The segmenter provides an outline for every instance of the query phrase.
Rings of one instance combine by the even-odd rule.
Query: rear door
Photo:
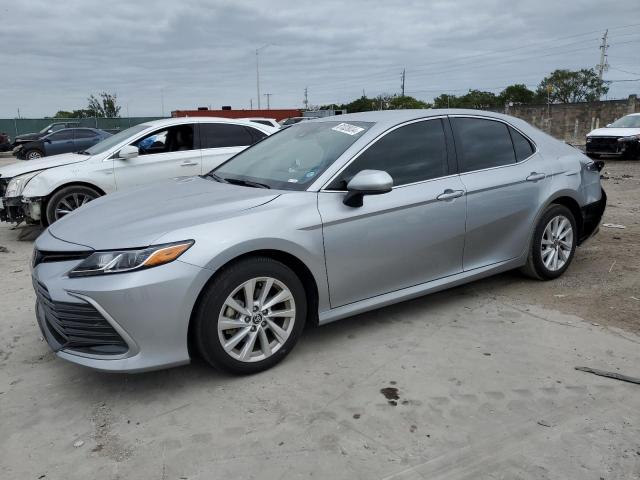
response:
[[[479,117],[451,116],[450,120],[453,128],[461,180],[467,193],[467,220],[463,264],[466,271],[513,259],[523,254],[528,243],[532,225],[542,198],[542,191],[547,183],[544,172],[537,167],[538,155],[532,142],[516,129],[499,120]]]
[[[138,148],[139,156],[129,159],[114,158],[114,171],[117,189],[129,188],[179,176],[191,176],[200,174],[201,168],[200,150],[195,148],[194,123],[187,123],[165,127],[161,127],[130,144]]]
[[[199,134],[202,162],[202,174],[207,173],[237,153],[268,135],[258,129],[240,124],[204,122],[199,124]]]
[[[74,142],[76,151],[80,151],[85,150],[96,144],[100,139],[100,137],[96,131],[88,128],[78,128],[74,129],[75,135],[75,140]]]
[[[416,285],[461,272],[465,227],[465,203],[464,188],[457,174],[453,174],[448,159],[447,134],[441,118],[408,123],[390,131],[364,151],[335,178],[318,196],[318,206],[322,218],[326,263],[332,308]],[[363,206],[354,208],[343,204],[347,182],[358,172],[366,169],[383,170],[388,172],[394,180],[394,189],[385,195],[365,196]]]

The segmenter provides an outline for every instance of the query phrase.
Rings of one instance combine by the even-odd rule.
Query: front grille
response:
[[[613,153],[611,154],[619,153],[619,146],[618,137],[589,137],[587,144],[587,150],[600,153]]]
[[[89,303],[74,303],[53,301],[45,285],[36,281],[34,285],[38,303],[38,307],[42,309],[43,328],[50,334],[47,339],[54,350],[68,349],[80,352],[102,355],[115,355],[125,353],[128,349],[127,344],[109,322]]]
[[[90,251],[61,252],[41,251],[43,250],[34,249],[32,260],[32,266],[34,267],[42,263],[77,260],[81,260],[90,256],[92,252]]]

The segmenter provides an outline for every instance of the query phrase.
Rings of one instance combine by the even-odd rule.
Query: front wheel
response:
[[[578,234],[575,219],[571,211],[564,205],[552,204],[545,210],[536,227],[526,265],[522,269],[523,273],[531,277],[541,280],[549,280],[557,278],[563,274],[569,266],[574,256],[577,243]]]
[[[25,151],[24,158],[27,160],[35,160],[44,157],[44,153],[41,151],[37,149],[31,149],[26,152]]]
[[[77,185],[72,185],[61,189],[52,195],[47,203],[46,210],[46,221],[51,224],[85,204],[99,197],[100,193],[89,187]]]
[[[200,354],[212,366],[236,374],[251,374],[267,369],[278,363],[290,352],[302,332],[306,318],[307,305],[304,287],[295,273],[283,263],[267,257],[251,257],[238,262],[220,272],[206,288],[195,314],[195,338]]]

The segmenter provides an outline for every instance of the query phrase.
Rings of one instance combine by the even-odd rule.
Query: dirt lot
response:
[[[279,367],[252,377],[236,378],[222,375],[201,364],[138,375],[122,375],[93,372],[57,359],[42,341],[35,323],[28,263],[36,230],[0,228],[0,245],[9,250],[0,254],[0,465],[1,479],[117,479],[304,478],[553,479],[640,479],[640,386],[574,371],[579,364],[640,377],[640,162],[610,162],[606,167],[604,185],[610,199],[604,222],[625,225],[625,229],[602,228],[597,236],[579,249],[571,269],[558,281],[540,283],[509,273],[307,331],[295,351]]]

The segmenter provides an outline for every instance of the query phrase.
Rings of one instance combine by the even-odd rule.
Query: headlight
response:
[[[10,180],[6,188],[5,197],[9,198],[13,197],[17,197],[21,195],[27,183],[34,177],[43,170],[32,172],[14,177]]]
[[[173,261],[177,258],[194,244],[194,240],[187,240],[187,241],[158,245],[136,250],[130,250],[95,252],[87,258],[75,268],[69,272],[69,277],[75,277],[101,275],[115,273],[122,273],[159,266]]]

